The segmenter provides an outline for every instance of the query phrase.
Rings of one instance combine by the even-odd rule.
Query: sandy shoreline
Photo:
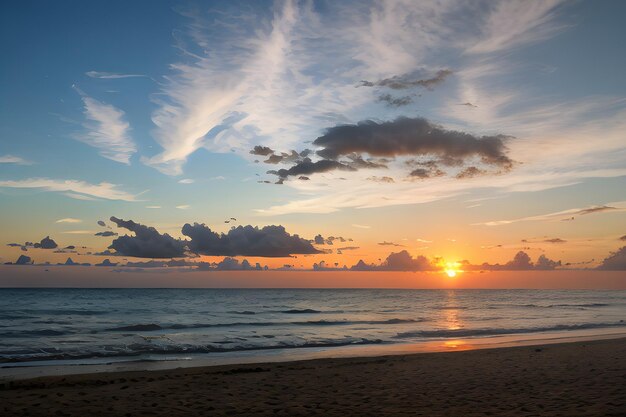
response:
[[[469,416],[474,415],[617,416],[626,413],[626,338],[545,345],[358,358],[345,358],[163,370],[48,377],[1,383],[0,388],[0,415],[62,415],[80,416],[93,415],[147,416],[152,415],[182,416],[187,415],[360,415],[379,415]]]

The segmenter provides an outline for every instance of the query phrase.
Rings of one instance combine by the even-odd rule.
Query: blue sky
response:
[[[623,52],[625,3],[617,1],[511,1],[431,2],[151,2],[6,2],[1,6],[2,60],[0,67],[0,224],[8,241],[37,241],[48,234],[69,245],[79,241],[93,252],[105,249],[112,241],[92,236],[99,230],[95,222],[113,215],[146,224],[177,237],[184,222],[206,223],[215,230],[229,231],[223,220],[236,216],[238,224],[278,224],[309,239],[317,234],[356,237],[363,257],[373,261],[389,252],[378,243],[393,242],[416,254],[495,261],[507,261],[530,238],[562,238],[567,245],[534,245],[532,250],[575,262],[598,258],[619,247],[619,237],[626,232],[626,137],[626,56]],[[268,146],[277,154],[321,149],[311,142],[338,125],[392,122],[399,117],[424,120],[447,130],[463,132],[478,138],[501,136],[512,167],[485,162],[479,150],[460,165],[444,165],[417,178],[407,166],[428,154],[395,152],[380,168],[344,168],[353,154],[343,153],[342,168],[306,175],[307,180],[266,172],[298,165],[302,161],[263,162],[266,157],[249,153],[256,146]],[[571,212],[592,207],[606,207],[573,222],[561,222]],[[392,79],[433,81],[390,89],[383,81]],[[19,247],[0,251],[3,260],[19,255]],[[382,156],[365,151],[359,155],[380,164]],[[462,176],[461,171],[471,165],[479,175]],[[487,249],[499,245],[508,248],[499,252]],[[56,222],[67,217],[81,222]]]

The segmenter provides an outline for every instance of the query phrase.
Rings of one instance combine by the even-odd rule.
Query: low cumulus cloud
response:
[[[104,237],[118,236],[118,233],[111,231],[102,231],[104,232],[99,232],[95,233],[95,236]]]
[[[436,265],[427,258],[420,255],[414,258],[407,250],[401,250],[403,251],[389,254],[385,261],[379,265],[367,264],[362,260],[350,268],[352,271],[431,271],[439,269]]]
[[[174,238],[167,234],[161,234],[154,228],[139,224],[131,220],[126,221],[113,216],[109,219],[119,227],[124,228],[135,233],[135,236],[121,236],[114,240],[108,248],[113,249],[118,253],[125,256],[149,258],[165,258],[182,257],[185,253],[185,242]]]
[[[608,257],[604,259],[598,269],[605,270],[626,271],[626,245],[616,251],[611,253]]]
[[[328,238],[324,238],[321,234],[319,234],[314,237],[313,242],[314,243],[318,245],[333,245],[335,241],[341,242],[345,242],[352,241],[354,240],[351,238],[345,238],[340,236],[334,237],[336,236],[329,236]]]
[[[44,237],[40,242],[32,244],[33,248],[48,249],[54,249],[58,247],[58,244],[52,239],[48,236]],[[27,246],[31,246],[28,244],[24,245]]]
[[[298,236],[289,234],[283,226],[267,226],[260,228],[247,225],[230,229],[227,233],[220,233],[214,232],[204,224],[193,223],[195,224],[185,224],[182,229],[182,233],[191,239],[188,243],[189,250],[198,254],[214,256],[247,256],[270,257],[286,257],[296,254],[314,254],[322,252],[314,248],[309,241]]]
[[[519,251],[512,260],[502,265],[500,264],[494,264],[484,263],[480,265],[473,265],[466,261],[463,264],[463,269],[468,270],[488,270],[495,271],[504,270],[513,271],[536,270],[552,270],[561,266],[561,261],[555,261],[548,258],[544,255],[540,255],[536,262],[534,264],[529,255],[523,251]]]

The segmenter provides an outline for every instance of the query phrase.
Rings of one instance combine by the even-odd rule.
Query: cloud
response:
[[[190,238],[189,247],[190,251],[201,255],[220,256],[246,256],[269,257],[286,257],[296,254],[314,254],[322,252],[314,248],[309,241],[301,238],[297,235],[289,235],[283,226],[266,226],[262,228],[250,226],[240,226],[230,229],[226,234],[213,232],[206,225],[195,223],[193,225],[185,224],[182,229],[182,233]]]
[[[624,235],[620,237],[619,240],[624,241],[626,241],[626,235]]]
[[[250,152],[250,154],[262,156],[268,156],[274,154],[274,150],[268,147],[259,145],[256,145]]]
[[[350,171],[355,171],[356,169],[347,164],[332,160],[325,159],[314,162],[312,162],[310,158],[305,158],[305,159],[288,169],[283,169],[267,171],[268,174],[274,174],[283,179],[292,176],[313,175],[311,174],[327,172],[335,170]]]
[[[386,157],[407,156],[433,156],[441,158],[448,158],[461,161],[476,156],[482,163],[506,170],[512,168],[513,162],[506,154],[505,140],[509,138],[503,135],[487,136],[482,137],[459,131],[448,130],[423,118],[414,118],[400,117],[393,121],[378,123],[374,121],[367,120],[355,125],[342,125],[333,127],[326,130],[325,134],[316,139],[312,144],[324,148],[317,151],[318,155],[326,159],[335,160],[340,157],[355,153],[359,154],[366,153],[372,156]]]
[[[190,208],[192,206],[185,204],[183,205],[179,205],[175,207],[176,209],[185,210]]]
[[[367,81],[361,81],[361,86],[370,87],[384,87],[397,90],[407,89],[417,87],[422,87],[427,89],[431,89],[445,81],[445,79],[453,73],[451,70],[446,69],[442,69],[432,76],[433,77],[423,79],[415,77],[423,74],[423,69],[410,74],[405,74],[388,78],[373,82]]]
[[[504,1],[491,3],[490,12],[481,24],[482,37],[477,41],[473,40],[468,40],[467,52],[471,54],[485,54],[503,51],[509,51],[514,47],[548,38],[565,27],[554,22],[555,10],[564,0],[547,0],[530,4],[523,1]]]
[[[48,236],[44,237],[39,243],[35,243],[33,246],[34,248],[49,249],[54,249],[58,247],[57,243],[52,239]]]
[[[125,113],[119,109],[109,104],[98,101],[88,96],[75,86],[74,88],[80,95],[84,105],[84,109],[83,113],[87,121],[82,125],[86,129],[86,133],[77,135],[76,139],[98,149],[101,156],[121,163],[130,164],[130,157],[138,150],[130,135],[130,127],[128,122],[124,119]]]
[[[615,202],[608,205],[591,206],[586,208],[576,208],[545,214],[514,219],[493,221],[472,224],[476,225],[497,226],[526,221],[547,221],[556,220],[571,221],[576,216],[595,214],[613,211],[626,211],[626,201],[621,201],[619,202]]]
[[[430,164],[428,169],[422,168],[415,169],[409,174],[414,177],[424,178],[445,175],[438,165],[453,166],[462,166],[466,163],[472,162],[495,167],[499,172],[511,169],[514,163],[506,154],[505,140],[509,138],[501,135],[479,137],[463,132],[447,130],[422,118],[413,118],[401,117],[393,121],[379,123],[367,120],[355,125],[341,125],[328,128],[324,134],[316,139],[313,144],[322,148],[315,153],[323,159],[314,162],[308,157],[299,161],[289,169],[267,171],[284,179],[290,176],[308,175],[336,170],[353,171],[363,168],[387,168],[386,160],[364,160],[363,154],[375,157],[393,158],[399,156],[432,157],[437,159],[417,164]],[[472,166],[457,174],[462,178],[488,173]],[[348,159],[338,160],[343,157]]]
[[[102,231],[104,232],[99,232],[95,233],[95,236],[106,237],[116,236],[119,234],[112,231]]]
[[[352,224],[352,227],[363,229],[370,229],[371,227],[372,226],[366,225],[356,224]]]
[[[560,266],[561,266],[561,261],[555,261],[548,258],[544,255],[540,255],[536,263],[532,262],[530,257],[525,251],[519,251],[512,260],[503,265],[484,263],[481,265],[473,265],[466,261],[463,263],[462,268],[465,270],[491,270],[495,271],[504,270],[518,271],[529,270],[552,270]]]
[[[188,178],[186,179],[182,179],[178,181],[178,183],[183,184],[191,184],[195,182],[193,179],[188,179]]]
[[[353,241],[353,239],[349,238],[345,238],[340,236],[334,237],[336,236],[329,236],[328,238],[324,238],[321,234],[319,234],[314,237],[313,242],[314,243],[318,245],[333,245],[335,241],[342,242]]]
[[[167,258],[180,257],[184,256],[185,250],[185,242],[174,238],[167,234],[160,234],[155,228],[142,225],[130,220],[126,221],[113,216],[109,219],[118,226],[135,233],[135,236],[121,236],[115,239],[108,248],[113,249],[119,254],[126,256],[145,258]]]
[[[377,101],[385,103],[388,107],[396,108],[408,105],[414,102],[412,96],[407,96],[395,97],[389,94],[381,94],[377,99]]]
[[[92,184],[77,180],[59,180],[44,178],[28,178],[30,179],[19,180],[11,181],[13,180],[0,181],[0,187],[15,188],[26,188],[41,189],[54,192],[69,192],[77,196],[84,196],[88,198],[93,198],[110,200],[133,201],[138,201],[135,195],[119,190],[119,185],[103,182],[96,184]]]
[[[106,72],[96,71],[89,71],[85,73],[88,77],[92,78],[105,79],[115,79],[130,78],[147,77],[146,75],[138,74],[126,74]]]
[[[404,245],[399,244],[392,242],[382,241],[384,242],[379,242],[378,245],[385,246],[390,246],[403,247]]]
[[[160,209],[161,207],[162,206],[154,205],[150,205],[152,206],[147,206],[144,208],[151,209]]]
[[[119,264],[111,262],[108,258],[106,259],[105,259],[100,263],[95,264],[95,266],[104,267],[111,266],[115,266]]]
[[[368,177],[367,180],[380,183],[393,183],[395,182],[393,178],[386,176],[379,177],[375,176],[370,176],[372,177]]]
[[[605,270],[626,271],[626,246],[619,248],[616,252],[611,253],[608,257],[604,259],[598,269]]]
[[[102,227],[106,227],[106,223],[104,221],[100,220],[99,221],[98,219],[97,224]]]
[[[81,219],[71,218],[64,218],[56,221],[55,223],[81,223],[82,221]]]
[[[560,238],[548,238],[550,239],[546,239],[542,242],[550,243],[554,243],[557,244],[566,243],[567,241]]]
[[[437,266],[430,261],[425,257],[420,255],[414,258],[405,250],[395,253],[390,253],[384,262],[379,265],[367,265],[361,260],[356,264],[350,268],[351,270],[362,271],[427,271],[438,270]]]
[[[20,157],[15,156],[11,155],[0,155],[0,164],[6,164],[27,165],[32,165],[33,163]]]
[[[15,265],[28,265],[33,264],[34,260],[30,257],[25,255],[20,255],[17,260],[16,259]]]

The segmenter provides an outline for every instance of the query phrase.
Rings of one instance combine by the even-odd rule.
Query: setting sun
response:
[[[459,268],[460,264],[457,262],[448,262],[443,265],[443,269],[445,273],[446,273],[448,277],[453,278],[457,276],[461,271]]]

